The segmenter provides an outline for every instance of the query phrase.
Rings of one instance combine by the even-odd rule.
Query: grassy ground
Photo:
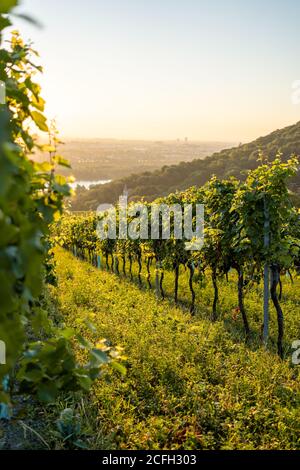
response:
[[[299,280],[292,286],[286,281],[284,285],[283,305],[286,316],[286,360],[282,361],[275,355],[275,323],[272,319],[270,349],[269,353],[260,347],[258,339],[261,315],[261,291],[259,287],[249,294],[246,303],[252,328],[255,332],[249,346],[244,345],[241,321],[233,312],[237,302],[234,276],[221,284],[220,320],[213,325],[209,319],[212,290],[210,283],[197,289],[197,313],[192,318],[186,307],[189,296],[186,273],[182,272],[180,298],[183,306],[175,307],[171,298],[158,302],[153,291],[139,286],[122,277],[95,269],[86,263],[76,260],[68,253],[58,249],[56,256],[59,286],[51,292],[64,322],[95,341],[95,337],[84,321],[90,320],[97,326],[97,338],[107,338],[112,344],[124,347],[127,358],[127,373],[125,377],[108,370],[95,386],[91,395],[78,403],[72,402],[81,417],[84,440],[89,448],[149,449],[300,449],[300,389],[299,366],[292,366],[290,358],[291,340],[300,339],[299,323],[300,315]],[[165,282],[166,293],[171,297],[173,278],[167,274]]]

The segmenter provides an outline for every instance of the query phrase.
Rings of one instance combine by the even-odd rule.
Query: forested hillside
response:
[[[272,160],[280,150],[285,161],[292,153],[300,155],[300,122],[273,132],[250,143],[216,153],[204,159],[196,159],[191,162],[183,162],[177,165],[165,166],[160,170],[135,175],[114,181],[106,185],[97,186],[87,191],[81,192],[72,203],[73,210],[86,210],[95,209],[99,203],[114,203],[122,192],[126,183],[129,193],[130,200],[137,200],[143,197],[148,201],[152,201],[157,197],[166,195],[177,190],[184,190],[194,185],[201,186],[213,175],[220,177],[234,176],[240,179],[245,179],[246,170],[253,169],[258,166],[258,159],[260,150]],[[300,174],[291,182],[291,189],[296,192],[300,192]]]

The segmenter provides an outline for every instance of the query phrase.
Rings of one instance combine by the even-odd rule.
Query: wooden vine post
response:
[[[156,260],[155,278],[155,283],[156,297],[159,298],[160,296],[160,282],[159,278],[160,268],[160,264],[158,260]]]

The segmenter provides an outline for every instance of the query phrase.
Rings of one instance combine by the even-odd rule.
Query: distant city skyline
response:
[[[300,64],[298,58],[300,3],[295,0],[254,0],[248,3],[237,0],[151,0],[85,0],[24,0],[19,10],[34,17],[44,25],[40,29],[16,19],[14,28],[18,28],[25,39],[32,39],[41,56],[40,62],[44,67],[44,76],[39,78],[47,104],[47,117],[56,118],[62,137],[68,139],[95,138],[112,138],[128,140],[170,140],[183,139],[187,136],[189,141],[246,142],[300,120],[300,106],[292,102],[292,84],[300,78]]]

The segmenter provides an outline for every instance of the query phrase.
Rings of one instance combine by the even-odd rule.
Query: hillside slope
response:
[[[81,192],[74,200],[72,204],[72,210],[86,210],[95,209],[101,203],[113,203],[117,201],[126,184],[131,200],[137,200],[143,197],[149,201],[154,200],[156,197],[166,195],[177,190],[182,190],[194,185],[203,185],[213,174],[219,177],[235,176],[240,179],[244,178],[245,171],[256,167],[259,151],[262,150],[270,159],[274,159],[278,151],[282,152],[283,159],[287,159],[292,153],[300,155],[300,122],[273,132],[267,136],[261,137],[250,143],[242,145],[216,153],[203,159],[196,159],[191,162],[183,162],[177,165],[167,166],[153,172],[147,172],[117,180],[105,185],[94,187],[88,191]],[[300,192],[300,175],[292,182],[292,189],[296,192]]]
[[[54,292],[64,322],[92,341],[98,338],[106,338],[114,345],[123,346],[127,361],[127,373],[125,377],[110,371],[95,385],[92,395],[86,398],[85,408],[89,425],[89,448],[109,449],[299,449],[300,385],[297,367],[291,367],[289,359],[282,361],[272,352],[265,351],[255,340],[247,347],[243,342],[241,319],[232,317],[232,309],[236,304],[236,286],[229,282],[222,287],[220,321],[213,323],[209,320],[208,307],[212,297],[210,283],[197,290],[197,314],[192,318],[185,308],[176,308],[171,300],[158,301],[152,291],[139,287],[124,277],[101,271],[59,249],[56,254],[58,285]],[[299,299],[297,288],[284,279],[284,301],[287,324],[287,344],[299,336],[299,324],[297,309]],[[251,317],[252,327],[260,325],[261,291],[252,293],[246,304]],[[188,294],[187,274],[182,270],[180,281],[180,298],[182,302]],[[167,274],[165,282],[167,293],[173,282]],[[97,327],[97,335],[88,326],[88,319]],[[274,326],[272,321],[271,332],[273,338]],[[82,356],[81,348],[77,353]]]

